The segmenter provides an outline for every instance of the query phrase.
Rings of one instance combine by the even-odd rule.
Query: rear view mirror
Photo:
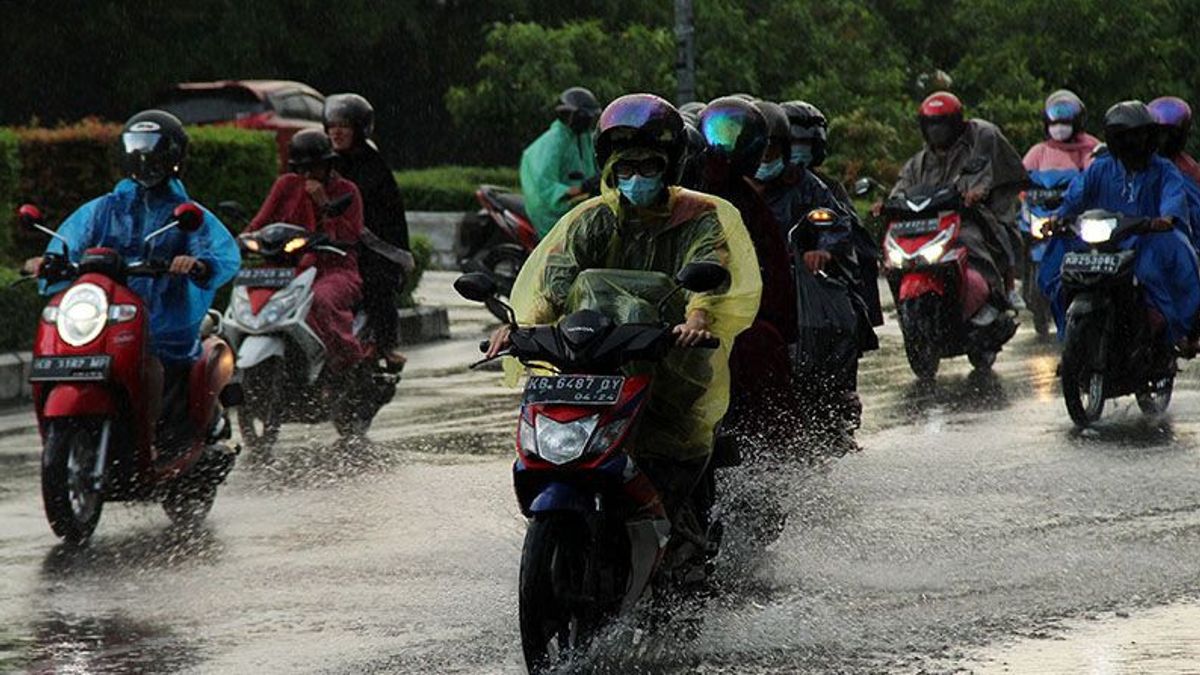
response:
[[[873,181],[867,177],[862,177],[855,181],[853,188],[853,194],[859,197],[863,197],[869,194],[874,189]]]
[[[40,224],[44,221],[44,216],[39,208],[32,204],[24,204],[18,208],[18,221],[21,227],[28,229],[35,229],[34,226]]]
[[[179,229],[185,232],[190,233],[197,231],[202,226],[204,218],[204,213],[194,202],[186,202],[177,206],[172,213]]]
[[[249,214],[244,206],[239,202],[230,200],[218,203],[217,210],[225,217],[240,221],[244,221],[249,219]]]
[[[453,285],[458,294],[468,300],[476,302],[484,302],[496,296],[498,288],[496,283],[489,275],[478,272],[464,274],[456,280]]]
[[[730,277],[728,271],[717,262],[691,262],[682,268],[676,276],[675,280],[680,286],[689,291],[699,293],[713,291],[727,283]]]

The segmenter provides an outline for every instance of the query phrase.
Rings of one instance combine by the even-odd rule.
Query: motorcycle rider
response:
[[[365,98],[356,93],[334,94],[325,99],[324,126],[337,155],[333,168],[342,176],[355,184],[362,198],[364,228],[388,244],[406,251],[410,249],[409,238],[403,199],[391,169],[371,140],[375,119],[373,107]],[[401,284],[402,270],[399,265],[364,245],[359,252],[358,265],[362,280],[363,307],[367,317],[367,327],[377,351],[391,363],[401,367],[407,360],[398,349],[398,317],[395,299]]]
[[[1200,164],[1185,151],[1192,121],[1192,112],[1189,104],[1180,98],[1169,95],[1152,100],[1148,105],[1149,110],[1158,125],[1160,134],[1159,154],[1173,162],[1178,169],[1195,184],[1200,186]]]
[[[163,369],[148,369],[152,377],[161,377],[163,415],[154,410],[154,418],[166,420],[159,429],[174,438],[186,438],[179,425],[187,423],[187,384],[191,366],[201,354],[200,327],[218,288],[234,277],[241,263],[238,245],[224,224],[207,209],[197,232],[169,231],[152,240],[150,258],[170,260],[170,275],[161,277],[133,276],[126,283],[147,305],[152,349]],[[77,263],[89,247],[113,248],[126,259],[145,259],[144,237],[171,221],[174,208],[191,200],[179,175],[185,164],[189,138],[182,124],[175,116],[160,110],[145,110],[128,119],[120,135],[120,164],[125,177],[110,192],[87,203],[70,215],[57,230],[65,241],[70,260]],[[24,271],[35,276],[41,269],[45,257],[36,257],[25,262]],[[56,238],[49,242],[44,255],[63,255],[65,243]],[[66,284],[48,285],[42,281],[40,290],[49,296]],[[161,436],[160,447],[174,447]],[[159,403],[152,397],[151,406]]]
[[[1164,335],[1172,344],[1182,341],[1188,334],[1200,305],[1200,266],[1185,234],[1190,230],[1190,212],[1184,177],[1168,160],[1156,155],[1156,121],[1145,104],[1137,100],[1118,103],[1107,110],[1104,121],[1108,152],[1097,157],[1084,173],[1072,182],[1057,215],[1058,219],[1073,218],[1090,209],[1101,209],[1126,215],[1151,218],[1152,232],[1134,235],[1129,241],[1137,252],[1134,273],[1150,305],[1165,321]],[[1068,250],[1082,248],[1083,243],[1074,238],[1057,237],[1049,244],[1039,275],[1039,285],[1050,300],[1061,338],[1065,332],[1065,302],[1061,287],[1061,260]]]
[[[1045,102],[1042,116],[1045,139],[1031,147],[1023,159],[1023,164],[1031,176],[1040,179],[1039,184],[1055,184],[1063,177],[1069,178],[1083,171],[1091,164],[1094,152],[1101,141],[1085,131],[1086,108],[1078,96],[1069,90],[1061,89],[1048,96]]]
[[[556,117],[550,128],[524,150],[520,164],[520,179],[526,210],[539,236],[544,237],[555,223],[582,197],[594,192],[598,177],[592,135],[601,106],[592,92],[582,87],[571,87],[563,92],[555,109]]]
[[[358,190],[353,183],[337,174],[332,165],[337,156],[328,135],[317,129],[307,129],[294,134],[289,147],[289,171],[278,178],[260,209],[246,229],[247,234],[274,222],[285,222],[327,235],[332,242],[348,250],[345,256],[330,254],[307,254],[300,262],[301,270],[316,266],[317,276],[312,288],[313,303],[306,321],[326,347],[329,364],[335,368],[343,368],[356,364],[366,356],[366,351],[353,332],[354,309],[362,298],[362,283],[357,264],[357,250],[363,228],[363,204]],[[351,194],[349,206],[338,216],[325,211],[331,201]]]
[[[601,195],[588,199],[567,213],[535,250],[521,270],[510,296],[520,324],[549,324],[565,313],[570,289],[579,272],[595,267],[663,272],[672,276],[690,261],[716,261],[726,267],[732,278],[724,291],[689,295],[684,321],[673,328],[680,346],[690,346],[715,334],[721,341],[718,350],[677,350],[660,365],[645,422],[640,428],[634,458],[660,491],[669,516],[673,516],[705,471],[712,449],[714,430],[729,404],[729,352],[737,335],[749,325],[757,310],[761,288],[752,244],[735,208],[723,200],[676,186],[686,141],[681,117],[671,104],[652,94],[630,94],[612,101],[600,117],[596,142],[596,161],[602,168]],[[504,326],[493,332],[488,356],[495,356],[509,344],[510,327]]]
[[[795,100],[781,104],[788,119],[791,138],[790,164],[794,167],[802,166],[823,182],[851,219],[852,227],[851,234],[858,264],[859,294],[865,303],[871,326],[880,326],[884,323],[878,283],[880,253],[879,246],[873,236],[863,225],[858,215],[853,201],[841,183],[820,170],[828,154],[828,121],[824,114],[813,104],[800,100]]]
[[[1015,250],[1019,250],[1019,233],[1015,225],[1019,193],[1026,181],[1026,173],[1020,156],[996,126],[981,119],[965,120],[962,102],[950,92],[940,91],[929,95],[921,104],[918,119],[926,146],[906,162],[891,193],[893,197],[913,187],[954,184],[962,194],[965,206],[977,208],[980,218],[964,218],[959,237],[969,252],[969,263],[987,280],[992,291],[991,301],[972,320],[979,326],[991,325],[1001,310],[1009,309],[1014,292]]]

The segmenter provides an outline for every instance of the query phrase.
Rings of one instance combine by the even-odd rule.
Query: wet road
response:
[[[1186,377],[1165,420],[1143,420],[1130,398],[1111,406],[1098,431],[1073,433],[1054,382],[1056,351],[1022,330],[990,374],[969,374],[965,358],[944,364],[936,386],[917,385],[906,367],[894,323],[883,331],[884,349],[864,362],[862,382],[867,419],[859,438],[864,450],[818,468],[782,467],[771,475],[792,514],[781,539],[764,552],[746,554],[732,541],[713,599],[637,640],[617,631],[586,666],[611,672],[1195,672],[1200,565],[1200,467],[1197,380]],[[13,424],[21,414],[1,415],[0,476],[0,671],[61,673],[442,672],[520,672],[515,586],[524,523],[512,499],[508,472],[515,394],[499,386],[497,373],[465,371],[487,317],[448,295],[448,275],[434,274],[421,291],[433,301],[452,304],[455,340],[415,350],[398,400],[382,412],[367,450],[340,450],[329,427],[288,428],[283,451],[270,463],[238,465],[205,526],[199,533],[175,533],[158,507],[109,504],[90,547],[78,552],[59,548],[44,522],[37,487],[37,437]]]

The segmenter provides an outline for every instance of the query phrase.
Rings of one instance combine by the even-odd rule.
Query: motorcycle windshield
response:
[[[656,323],[663,320],[673,323],[682,322],[685,298],[683,293],[679,293],[668,302],[665,311],[666,316],[661,316],[656,305],[674,289],[674,283],[668,275],[658,272],[600,268],[586,270],[580,273],[572,285],[567,298],[567,313],[585,309],[592,309],[610,318],[615,324],[636,323]]]

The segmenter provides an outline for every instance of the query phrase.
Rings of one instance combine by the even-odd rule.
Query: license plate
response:
[[[592,405],[612,405],[618,401],[625,379],[621,376],[567,375],[569,376],[530,376],[526,386],[524,396],[524,403]]]
[[[35,357],[32,362],[30,382],[54,381],[81,381],[94,382],[103,381],[108,378],[113,358],[109,355],[97,355],[93,356],[53,356]]]
[[[892,234],[896,237],[911,237],[920,236],[939,231],[939,219],[935,218],[904,221],[894,223],[891,227]]]
[[[1064,256],[1061,268],[1063,272],[1086,273],[1115,274],[1120,268],[1122,256],[1115,253],[1100,254],[1092,253],[1068,253]]]
[[[282,288],[287,286],[294,280],[296,273],[293,268],[259,267],[261,268],[248,268],[239,270],[235,279],[235,286],[250,286],[260,288]]]

